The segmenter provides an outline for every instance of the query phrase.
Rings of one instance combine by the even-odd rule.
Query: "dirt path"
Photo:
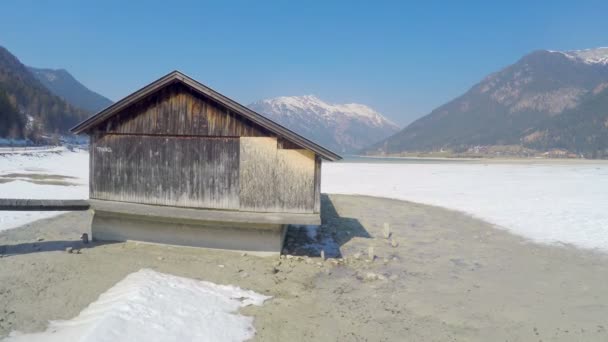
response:
[[[66,254],[65,247],[81,248],[79,234],[88,231],[90,213],[71,213],[0,233],[0,338],[15,329],[26,332],[44,330],[49,319],[71,319],[99,295],[128,274],[145,267],[168,273],[225,284],[233,284],[275,297],[263,306],[245,308],[242,313],[254,316],[258,341],[404,341],[448,341],[452,340],[537,341],[608,340],[608,260],[605,255],[569,248],[536,245],[463,214],[439,208],[400,201],[369,197],[332,195],[323,199],[323,226],[316,232],[304,229],[292,229],[287,237],[289,258],[262,258],[227,252],[134,243],[121,243],[90,245],[78,254]],[[392,237],[385,239],[384,222],[389,224]],[[330,260],[324,261],[318,257],[321,247]],[[375,261],[367,260],[372,246]]]

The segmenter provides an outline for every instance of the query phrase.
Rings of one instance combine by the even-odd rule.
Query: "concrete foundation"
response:
[[[92,236],[93,240],[112,241],[135,241],[238,251],[244,251],[251,254],[267,256],[280,254],[288,224],[319,224],[319,216],[292,214],[285,215],[222,211],[164,207],[109,201],[90,200],[94,213],[92,224]]]

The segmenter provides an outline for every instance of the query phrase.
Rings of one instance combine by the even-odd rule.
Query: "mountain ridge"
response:
[[[322,100],[313,95],[305,95],[301,96],[283,96],[259,100],[248,105],[249,108],[324,146],[342,153],[351,153],[382,139],[398,131],[398,126],[370,107],[365,105],[356,103],[340,104],[332,104]]]
[[[73,106],[51,92],[11,53],[5,48],[0,45],[0,105],[0,126],[6,127],[0,131],[0,136],[17,139],[26,138],[37,141],[43,134],[60,133],[66,133],[71,126],[88,116],[86,111]]]
[[[62,98],[69,103],[79,108],[84,109],[92,113],[95,113],[111,105],[113,101],[91,90],[82,84],[65,69],[61,69],[39,68],[28,66],[28,70],[49,90],[56,95]]]
[[[368,154],[395,154],[446,151],[456,154],[469,151],[475,146],[518,146],[522,149],[542,149],[538,152],[561,148],[575,154],[591,157],[608,156],[608,152],[605,147],[599,147],[593,144],[561,144],[555,137],[565,134],[565,126],[550,124],[555,120],[564,120],[562,116],[577,116],[584,121],[587,117],[576,114],[581,105],[592,100],[608,87],[608,64],[604,63],[604,57],[608,58],[608,48],[560,52],[545,50],[534,51],[524,56],[513,64],[488,75],[463,94],[437,108],[427,115],[415,121],[393,136],[364,150]],[[543,136],[553,136],[554,140],[538,144],[533,136],[546,129],[552,130]],[[599,101],[593,109],[599,118],[608,117],[608,107],[599,106]],[[600,140],[608,131],[593,129]]]

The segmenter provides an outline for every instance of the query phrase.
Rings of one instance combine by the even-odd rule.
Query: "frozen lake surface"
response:
[[[327,163],[323,165],[322,191],[327,193],[360,194],[393,198],[440,206],[465,212],[537,242],[572,244],[579,247],[608,251],[608,163],[600,161],[596,163],[590,162],[518,162],[512,163],[448,162],[409,161],[399,162],[394,160],[387,163],[378,162],[366,163]]]
[[[0,198],[55,199],[88,199],[88,155],[86,151],[71,152],[63,148],[49,148],[35,151],[28,150],[13,154],[10,150],[0,150]],[[0,211],[0,231],[17,227],[41,219],[61,214],[63,212],[37,212],[15,211]]]
[[[400,199],[440,206],[465,212],[537,242],[572,244],[579,247],[608,251],[608,163],[602,161],[594,162],[542,162],[488,163],[460,161],[394,160],[376,162],[361,158],[358,162],[323,163],[322,191],[327,193],[360,194]],[[60,151],[25,154],[0,155],[0,197],[29,198],[88,198],[88,154],[84,152],[71,152],[64,150]],[[58,213],[22,212],[0,212],[0,230],[13,228]],[[50,174],[71,177],[61,180],[69,184],[57,185],[40,178],[39,174]],[[27,173],[37,175],[28,178]]]

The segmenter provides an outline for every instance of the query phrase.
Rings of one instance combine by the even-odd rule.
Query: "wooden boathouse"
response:
[[[92,235],[97,240],[130,240],[248,251],[260,254],[277,253],[281,251],[287,224],[320,224],[320,189],[322,160],[337,161],[341,157],[207,87],[178,71],[174,71],[119,101],[74,127],[72,131],[78,134],[85,133],[90,136],[90,203],[93,210]]]

